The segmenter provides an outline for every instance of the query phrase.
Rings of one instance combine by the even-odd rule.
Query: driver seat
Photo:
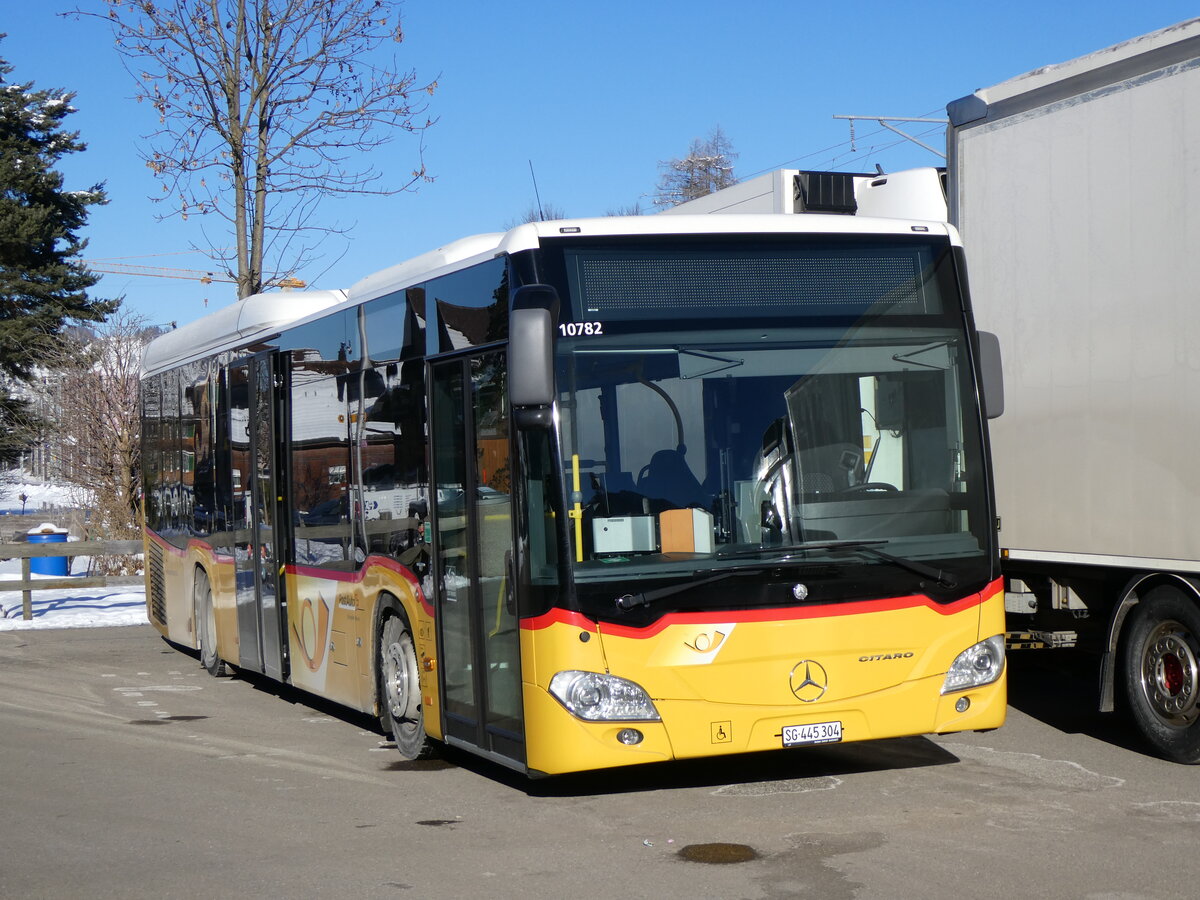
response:
[[[639,475],[638,491],[649,499],[665,502],[669,508],[704,507],[706,498],[704,490],[688,465],[682,453],[676,449],[664,449],[655,452],[649,463]]]

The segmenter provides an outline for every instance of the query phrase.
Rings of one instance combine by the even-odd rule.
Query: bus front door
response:
[[[238,627],[240,639],[239,666],[282,680],[284,676],[282,654],[283,620],[278,587],[278,557],[275,528],[279,498],[276,483],[276,408],[272,356],[262,353],[230,368],[231,429],[234,463],[241,489],[235,511],[234,552]]]
[[[436,601],[440,664],[438,670],[447,743],[468,744],[488,755],[521,765],[525,763],[518,624],[510,573],[513,550],[510,451],[504,372],[505,354],[493,352],[439,363],[432,366],[431,430],[433,454]]]

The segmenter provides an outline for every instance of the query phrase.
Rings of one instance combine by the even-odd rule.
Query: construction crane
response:
[[[236,279],[233,279],[222,273],[190,269],[148,266],[123,263],[100,259],[102,260],[83,260],[84,264],[93,272],[191,280],[207,285],[216,282],[236,283]]]
[[[229,277],[228,273],[181,268],[149,266],[122,262],[118,259],[105,258],[82,261],[92,272],[178,279],[197,281],[205,285],[216,282],[237,283],[235,278]],[[284,289],[301,289],[307,286],[305,282],[292,277],[285,277],[277,282],[278,286]]]

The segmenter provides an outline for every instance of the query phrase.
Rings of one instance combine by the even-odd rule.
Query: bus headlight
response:
[[[990,684],[998,679],[1003,671],[1005,660],[1005,647],[1003,635],[996,635],[976,644],[957,656],[946,675],[941,693],[945,694]]]
[[[573,670],[558,672],[551,680],[549,690],[574,715],[587,721],[659,721],[660,717],[653,703],[643,688],[631,681],[605,674]]]

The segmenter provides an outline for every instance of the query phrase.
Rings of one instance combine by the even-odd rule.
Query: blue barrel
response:
[[[31,573],[55,576],[65,576],[69,575],[68,559],[65,555],[51,557],[34,557],[30,559],[30,569]],[[27,542],[33,544],[67,542],[68,530],[44,525],[30,530],[27,534]]]

